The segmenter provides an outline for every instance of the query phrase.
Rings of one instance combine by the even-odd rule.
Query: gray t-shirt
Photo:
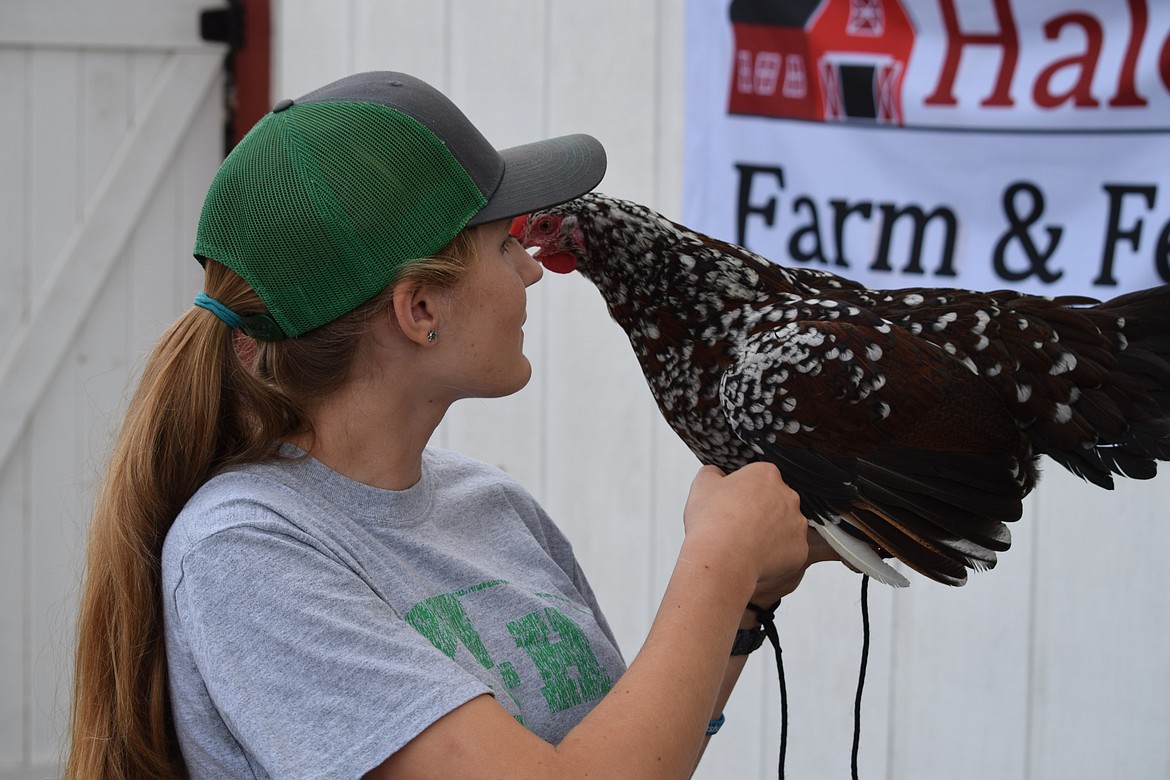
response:
[[[564,536],[525,489],[498,470],[454,453],[427,449],[420,482],[405,491],[386,491],[351,481],[311,458],[282,458],[233,470],[210,479],[185,506],[167,536],[162,558],[164,610],[171,704],[183,753],[193,778],[359,778],[447,712],[486,692],[531,731],[555,745],[609,689],[626,668],[610,630]]]

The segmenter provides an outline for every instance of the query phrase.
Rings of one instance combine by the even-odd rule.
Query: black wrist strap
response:
[[[761,625],[754,628],[737,630],[730,654],[732,656],[747,655],[758,649],[768,637],[765,622],[774,621],[774,614],[780,603],[778,600],[771,608],[766,609],[750,603],[746,607],[755,612],[761,621]]]
[[[780,600],[768,608],[761,607],[750,602],[747,607],[759,617],[764,634],[772,645],[775,652],[780,691],[781,727],[778,766],[778,776],[780,780],[784,778],[788,718],[787,707],[787,693],[780,645],[774,617],[776,610],[780,604]]]
[[[766,631],[762,625],[755,628],[737,630],[730,654],[732,656],[748,655],[756,650],[762,645],[766,638]]]
[[[781,603],[781,599],[777,601],[769,607],[765,608],[750,602],[747,605],[747,609],[753,611],[761,621],[761,625],[765,626],[770,623],[774,625],[774,616],[776,611]]]

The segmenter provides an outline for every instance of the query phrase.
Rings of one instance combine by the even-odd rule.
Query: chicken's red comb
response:
[[[526,214],[515,217],[512,222],[509,231],[511,235],[519,238],[523,236],[525,226],[529,215]]]

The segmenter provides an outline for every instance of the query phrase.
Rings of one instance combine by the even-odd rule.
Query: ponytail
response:
[[[65,776],[73,780],[187,777],[169,711],[162,611],[160,560],[163,542],[174,517],[203,482],[224,465],[264,458],[280,437],[302,426],[298,405],[253,377],[237,356],[232,332],[209,312],[192,307],[173,324],[155,347],[119,432],[92,515],[79,617],[72,719],[72,745]],[[207,292],[231,307],[247,307],[255,296],[239,278],[219,265],[208,262]]]
[[[344,385],[356,360],[358,347],[373,318],[392,305],[392,287],[335,321],[295,338],[274,343],[240,338],[211,312],[193,306],[171,326],[151,353],[116,440],[92,513],[78,623],[70,745],[65,780],[171,780],[187,777],[169,706],[161,584],[161,553],[166,534],[181,508],[204,482],[224,467],[271,458],[279,442],[294,433],[312,433],[309,414],[314,404]],[[463,276],[472,251],[473,230],[463,231],[442,253],[406,268],[398,281],[454,286]],[[265,310],[257,295],[238,275],[212,260],[206,260],[205,292],[237,313]]]

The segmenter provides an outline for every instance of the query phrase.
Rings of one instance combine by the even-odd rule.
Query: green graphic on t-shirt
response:
[[[494,580],[454,593],[433,597],[413,606],[405,616],[406,621],[453,661],[461,643],[486,670],[494,667],[493,660],[460,601],[466,594],[504,583],[500,580]],[[522,709],[521,701],[509,690],[518,687],[521,681],[511,662],[499,663],[498,672],[507,689],[504,693],[512,700],[517,710]],[[524,726],[525,722],[522,712],[517,712],[514,718]],[[489,688],[497,694],[496,686],[488,683]]]
[[[519,686],[521,681],[519,676],[512,664],[506,661],[499,664],[499,671],[506,686],[510,689]]]
[[[586,637],[577,625],[554,607],[543,608],[507,625],[518,646],[526,651],[541,674],[544,686],[541,691],[551,711],[556,712],[602,697],[613,686],[608,674],[597,660]],[[559,641],[551,641],[550,630],[559,636]],[[576,681],[570,673],[573,667],[577,670]]]
[[[437,648],[454,660],[458,647],[461,643],[479,662],[486,669],[492,668],[494,664],[479,634],[475,629],[459,600],[463,592],[435,596],[417,604],[406,614],[405,619]]]
[[[543,684],[541,692],[551,712],[558,712],[581,703],[601,698],[613,685],[608,673],[599,663],[585,634],[576,623],[555,607],[547,607],[507,623],[506,627],[518,647],[524,650],[540,674]],[[496,668],[511,700],[521,709],[521,701],[511,692],[522,684],[522,678],[512,662],[495,663],[460,600],[469,594],[506,583],[501,580],[493,580],[458,592],[431,597],[415,605],[405,615],[406,621],[453,661],[461,644],[486,669]],[[524,724],[523,714],[516,714],[516,719]]]

